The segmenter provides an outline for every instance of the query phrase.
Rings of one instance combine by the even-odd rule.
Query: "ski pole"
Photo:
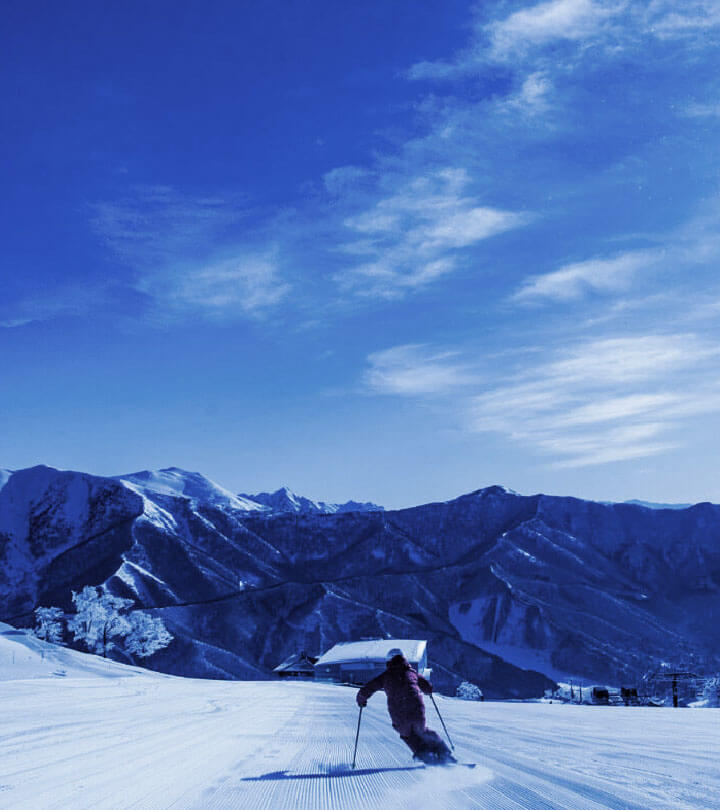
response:
[[[361,721],[362,713],[364,707],[361,706],[359,712],[357,730],[356,734],[354,752],[353,756],[352,769],[355,769],[356,757],[359,736],[360,726]]]
[[[447,728],[441,715],[432,693],[430,693],[430,696],[439,718],[445,733],[450,743],[451,750],[454,750],[454,745],[447,730]]]

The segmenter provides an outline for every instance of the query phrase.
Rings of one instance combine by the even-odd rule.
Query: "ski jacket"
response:
[[[410,723],[425,722],[425,710],[422,693],[429,694],[433,691],[431,684],[414,670],[404,657],[398,655],[388,661],[386,670],[363,686],[358,692],[356,699],[359,706],[366,705],[368,698],[378,691],[384,690],[387,696],[388,709],[394,728],[406,727]]]

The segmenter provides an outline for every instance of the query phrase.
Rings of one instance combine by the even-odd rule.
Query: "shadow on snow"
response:
[[[244,777],[242,781],[294,780],[323,779],[352,776],[359,776],[393,772],[405,772],[419,770],[424,770],[424,766],[420,765],[415,766],[370,768],[358,769],[333,770],[329,772],[294,774],[284,770],[271,772],[259,776],[249,777]]]

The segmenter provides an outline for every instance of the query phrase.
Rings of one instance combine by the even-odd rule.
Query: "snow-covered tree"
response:
[[[703,699],[708,707],[720,707],[720,675],[706,679],[704,684],[703,695]]]
[[[77,612],[68,620],[68,629],[72,631],[75,639],[83,642],[90,651],[102,654],[105,658],[110,650],[119,646],[118,639],[124,639],[122,647],[128,654],[142,658],[148,657],[157,651],[167,646],[173,639],[161,619],[139,611],[130,611],[134,601],[106,593],[100,588],[87,586],[80,592],[71,594]]]
[[[35,613],[36,625],[33,632],[36,637],[45,641],[57,644],[62,643],[63,633],[63,627],[62,623],[64,616],[63,610],[57,607],[37,607],[34,612]]]
[[[76,607],[76,613],[68,622],[68,627],[74,634],[75,640],[82,640],[92,652],[99,653],[106,657],[109,650],[116,646],[113,639],[126,636],[131,630],[131,625],[127,617],[120,612],[132,605],[132,600],[126,599],[109,594],[96,587],[87,586],[80,592],[72,592],[72,600]]]
[[[464,680],[457,688],[456,693],[457,697],[467,700],[483,700],[483,695],[479,687],[472,683]]]
[[[127,652],[142,658],[148,657],[167,646],[174,638],[166,629],[161,619],[139,611],[135,611],[129,615],[130,631],[126,638],[124,646]]]

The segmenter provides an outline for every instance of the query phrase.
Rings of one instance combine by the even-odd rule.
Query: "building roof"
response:
[[[315,658],[307,655],[304,651],[292,655],[272,670],[277,673],[286,672],[314,672],[314,666]]]
[[[368,640],[349,642],[341,642],[335,645],[317,660],[316,666],[358,661],[377,662],[385,662],[388,652],[394,648],[400,648],[409,662],[418,663],[422,657],[427,645],[427,640],[397,639],[373,639]]]

